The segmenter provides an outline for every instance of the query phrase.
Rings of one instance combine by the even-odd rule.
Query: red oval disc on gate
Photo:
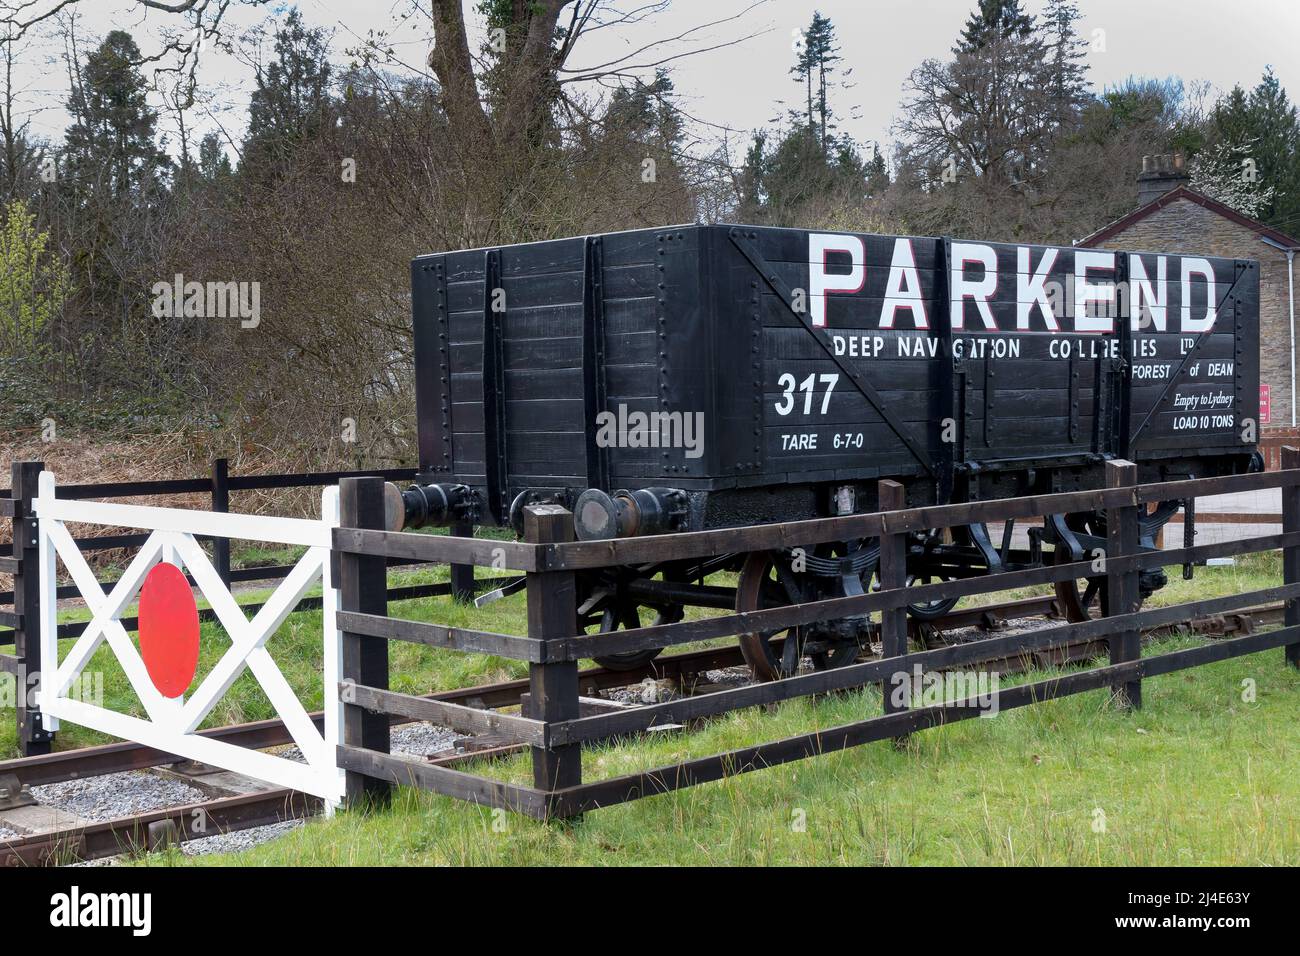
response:
[[[141,588],[138,612],[138,634],[142,658],[151,680],[159,692],[166,698],[179,698],[190,685],[196,672],[199,654],[199,624],[197,607],[189,584],[183,572],[176,565],[164,562],[150,569]]]

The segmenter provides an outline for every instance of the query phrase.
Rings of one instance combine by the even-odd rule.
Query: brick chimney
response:
[[[1142,171],[1137,178],[1138,186],[1138,205],[1143,206],[1157,199],[1181,185],[1187,184],[1190,180],[1182,153],[1149,155],[1143,157]]]

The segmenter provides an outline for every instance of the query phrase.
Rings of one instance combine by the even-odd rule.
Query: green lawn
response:
[[[916,734],[903,752],[881,743],[590,813],[578,825],[544,824],[409,790],[399,790],[391,810],[340,814],[241,855],[190,860],[174,853],[151,856],[145,862],[247,865],[640,863],[810,864],[814,863],[1293,864],[1300,862],[1300,725],[1300,673],[1284,668],[1279,650],[1148,680],[1141,714],[1113,710],[1103,692],[1093,692]],[[584,753],[585,778],[597,779],[854,720],[881,711],[874,689],[731,714],[690,733],[601,747]],[[526,668],[515,662],[393,643],[394,689],[419,693],[522,676]],[[1151,602],[1164,604],[1267,587],[1280,579],[1277,555],[1247,557],[1231,568],[1198,569],[1196,582],[1186,583],[1170,568],[1172,583]],[[271,643],[272,654],[312,706],[319,706],[319,613],[293,616]],[[405,617],[523,632],[522,595],[476,611],[440,599],[406,602],[393,608]],[[245,676],[211,723],[271,717],[266,701]],[[106,701],[115,707],[134,703],[102,651],[91,666],[103,672]],[[529,765],[521,758],[480,768],[486,773],[527,781]],[[220,631],[205,627],[204,667],[214,661],[225,639]],[[0,747],[13,756],[12,712],[0,713]],[[95,742],[96,735],[69,727],[60,736],[61,747]],[[1193,645],[1198,639],[1173,637],[1146,653]],[[425,570],[402,580],[434,580]]]

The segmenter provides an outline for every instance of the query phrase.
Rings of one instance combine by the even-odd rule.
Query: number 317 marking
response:
[[[796,386],[796,379],[793,374],[783,373],[778,380],[778,385],[783,391],[782,399],[775,404],[775,409],[780,416],[789,415],[794,409],[796,401],[796,388],[804,393],[804,404],[803,413],[807,415],[812,413],[812,404],[817,381],[826,386],[821,405],[820,414],[826,414],[829,407],[831,395],[839,379],[839,373],[811,374]]]

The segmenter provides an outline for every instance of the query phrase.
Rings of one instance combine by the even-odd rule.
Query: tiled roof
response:
[[[1187,200],[1247,228],[1288,248],[1300,249],[1300,240],[1246,216],[1226,205],[1191,189],[1183,184],[1156,199],[1134,210],[1079,241],[1077,245],[1092,246],[1108,240],[1138,221],[1179,200]]]

